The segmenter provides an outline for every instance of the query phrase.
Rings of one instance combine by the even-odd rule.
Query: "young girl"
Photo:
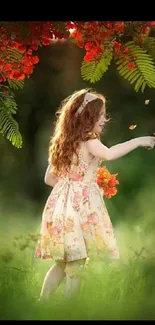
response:
[[[78,270],[84,266],[86,259],[95,253],[103,258],[108,254],[114,258],[119,258],[119,253],[112,225],[103,198],[101,191],[96,181],[96,171],[102,161],[117,159],[127,154],[138,147],[146,147],[153,148],[155,144],[155,137],[148,136],[136,138],[109,148],[100,142],[100,135],[106,121],[106,116],[105,99],[103,95],[85,89],[73,93],[72,95],[62,102],[62,107],[60,108],[54,134],[51,140],[49,150],[49,164],[45,176],[45,183],[53,188],[45,206],[42,219],[41,234],[36,253],[36,257],[44,259],[54,260],[55,264],[48,272],[44,281],[41,292],[41,298],[47,297],[48,293],[53,293],[66,276],[66,294],[70,295],[77,292],[80,286],[80,276],[78,276]]]

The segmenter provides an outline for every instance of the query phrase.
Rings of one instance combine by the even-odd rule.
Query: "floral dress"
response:
[[[48,198],[43,212],[40,236],[36,250],[35,255],[38,258],[57,260],[68,262],[88,258],[92,256],[100,255],[104,259],[107,255],[113,258],[120,258],[113,227],[103,199],[103,195],[96,181],[96,172],[101,163],[100,159],[91,155],[89,161],[84,160],[83,155],[85,143],[81,143],[80,149],[78,155],[78,164],[75,156],[71,165],[70,172],[59,180],[52,190]]]

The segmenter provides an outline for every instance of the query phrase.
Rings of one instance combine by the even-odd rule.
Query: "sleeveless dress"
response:
[[[35,253],[35,257],[45,259],[49,259],[57,261],[62,261],[69,262],[77,260],[90,258],[97,255],[104,259],[107,255],[111,258],[119,258],[119,251],[117,245],[113,227],[103,199],[103,195],[96,181],[96,172],[101,163],[100,159],[91,155],[89,161],[85,161],[83,157],[85,143],[82,141],[78,156],[78,164],[75,156],[70,167],[70,172],[59,179],[57,183],[52,190],[48,198],[43,212],[40,236]]]

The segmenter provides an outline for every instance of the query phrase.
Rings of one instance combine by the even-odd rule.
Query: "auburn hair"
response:
[[[106,120],[105,98],[104,96],[88,89],[83,89],[73,93],[73,94],[62,101],[61,105],[56,114],[57,118],[54,133],[50,140],[49,151],[49,162],[52,166],[52,171],[55,175],[59,176],[63,174],[63,172],[68,172],[72,161],[73,154],[77,154],[77,150],[81,142],[89,140],[89,133],[93,131],[95,124],[99,119],[101,112],[103,112]],[[92,101],[87,103],[81,113],[76,116],[76,113],[78,109],[83,102],[85,95],[88,91],[89,92],[96,95],[96,99]]]

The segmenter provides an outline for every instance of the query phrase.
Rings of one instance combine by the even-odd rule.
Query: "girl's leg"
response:
[[[65,295],[67,298],[71,298],[71,297],[76,295],[79,293],[81,285],[81,276],[80,272],[81,272],[83,268],[85,263],[85,259],[80,259],[82,260],[77,260],[72,262],[68,262],[66,265],[65,271],[66,275]]]
[[[47,273],[44,280],[40,296],[40,299],[48,298],[49,295],[55,292],[58,287],[63,280],[65,276],[65,272],[64,271],[66,264],[63,262],[56,262],[56,264],[52,266],[48,272]]]

